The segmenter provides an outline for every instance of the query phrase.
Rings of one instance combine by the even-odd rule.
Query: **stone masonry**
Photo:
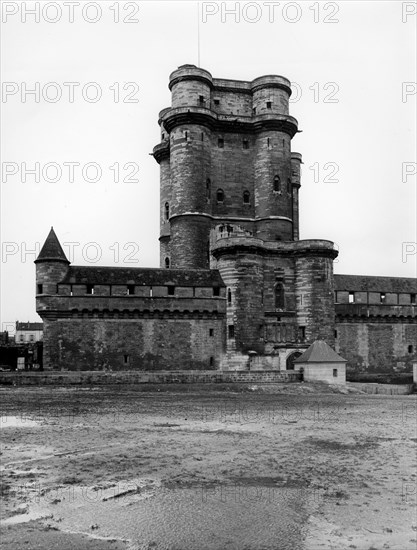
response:
[[[322,339],[348,359],[347,368],[359,370],[408,370],[416,356],[415,280],[333,275],[333,261],[338,254],[331,240],[299,240],[299,196],[302,156],[291,150],[291,143],[298,130],[298,121],[289,114],[290,82],[280,75],[263,76],[249,82],[213,78],[209,71],[185,64],[171,74],[169,84],[173,103],[158,114],[162,137],[152,154],[160,166],[160,269],[70,266],[52,229],[37,259],[37,311],[44,321],[44,362],[47,369],[74,370],[293,370],[293,362],[315,340]]]

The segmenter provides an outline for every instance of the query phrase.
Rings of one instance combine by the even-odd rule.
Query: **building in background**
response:
[[[16,321],[15,341],[17,344],[24,343],[32,343],[42,341],[43,337],[43,323],[31,322],[22,322]]]

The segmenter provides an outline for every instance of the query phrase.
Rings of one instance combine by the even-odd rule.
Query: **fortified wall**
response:
[[[294,370],[294,361],[316,340],[324,340],[348,360],[348,370],[409,370],[416,355],[416,280],[333,275],[333,261],[339,253],[328,239],[300,240],[299,205],[302,156],[292,150],[292,141],[298,131],[298,121],[289,114],[290,82],[283,76],[269,75],[246,81],[213,78],[207,70],[185,64],[170,74],[171,106],[159,112],[160,140],[152,152],[160,167],[160,269],[136,269],[71,266],[52,229],[36,261],[37,283],[37,311],[44,321],[44,364],[47,369],[100,370],[181,370],[185,369],[256,370]]]

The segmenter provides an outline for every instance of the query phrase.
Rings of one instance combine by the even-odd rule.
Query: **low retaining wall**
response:
[[[97,385],[130,384],[203,383],[293,383],[301,381],[301,375],[297,372],[263,371],[214,371],[166,371],[148,372],[140,371],[134,372],[130,371],[112,372],[85,371],[35,372],[20,372],[0,373],[0,385]]]
[[[366,383],[357,383],[349,382],[348,384],[365,392],[371,394],[394,395],[407,395],[413,393],[414,389],[414,384],[388,384]]]

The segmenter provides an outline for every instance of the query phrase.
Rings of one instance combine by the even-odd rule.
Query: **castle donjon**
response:
[[[63,370],[215,370],[292,370],[296,359],[316,340],[323,340],[347,360],[347,369],[359,371],[408,371],[417,356],[416,279],[333,274],[333,262],[338,253],[331,240],[300,240],[299,205],[301,154],[292,150],[292,139],[298,130],[298,121],[289,114],[290,82],[282,76],[263,76],[249,82],[215,78],[206,70],[185,64],[171,74],[169,84],[173,104],[159,113],[161,139],[152,152],[160,167],[160,268],[71,266],[52,228],[36,261],[36,306],[44,324],[44,368]]]

